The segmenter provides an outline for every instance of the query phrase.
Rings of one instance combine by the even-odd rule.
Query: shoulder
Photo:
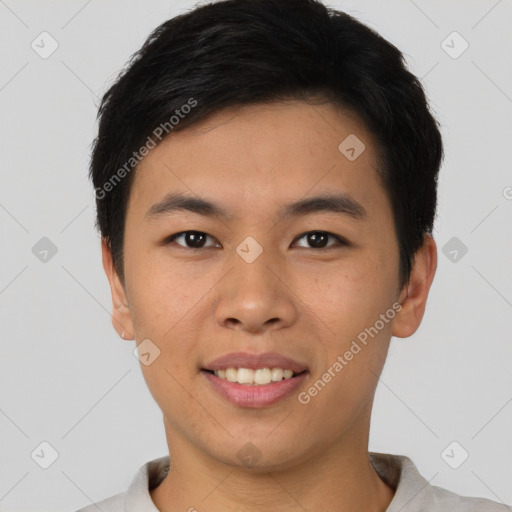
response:
[[[370,461],[383,481],[395,489],[395,494],[386,512],[501,512],[512,512],[512,507],[482,498],[462,496],[437,486],[432,485],[420,474],[412,461],[407,457],[403,456],[370,452]]]
[[[159,512],[153,502],[150,494],[150,490],[158,486],[168,473],[170,464],[169,456],[168,455],[150,461],[139,467],[126,491],[114,495],[99,502],[93,503],[75,512],[119,512],[143,510],[149,512]]]
[[[464,496],[459,495],[440,487],[435,486],[431,486],[428,493],[433,508],[429,510],[442,512],[448,510],[455,512],[511,512],[512,508],[506,505],[488,499]]]
[[[99,509],[103,512],[125,512],[125,502],[126,494],[127,493],[123,492],[107,498],[101,501],[82,508],[75,512],[98,512]]]

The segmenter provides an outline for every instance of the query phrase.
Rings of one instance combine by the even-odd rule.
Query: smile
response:
[[[269,407],[281,401],[290,396],[302,386],[310,373],[306,370],[297,374],[293,373],[289,376],[290,369],[284,377],[285,370],[278,368],[271,369],[264,368],[253,371],[253,375],[246,371],[251,369],[241,368],[227,368],[229,369],[211,371],[203,370],[199,373],[205,377],[210,388],[217,395],[238,407],[251,408],[260,408]],[[272,375],[272,370],[276,370],[273,377],[278,378],[282,372],[282,379],[263,384],[258,384],[253,381],[261,375],[262,379],[268,380],[268,374]],[[227,379],[228,374],[232,378],[236,376],[237,381],[231,381]],[[253,376],[258,372],[258,377]],[[243,383],[238,382],[239,378]],[[252,382],[247,382],[250,378]]]
[[[220,369],[213,371],[214,375],[221,379],[231,382],[236,382],[240,384],[260,386],[267,385],[273,382],[278,382],[283,380],[292,378],[295,374],[292,370],[280,368],[260,368],[256,369],[244,368],[238,368],[230,367],[225,369]]]

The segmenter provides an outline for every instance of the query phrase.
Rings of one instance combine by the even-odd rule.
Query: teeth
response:
[[[251,369],[239,368],[237,378],[237,382],[241,384],[252,384],[254,381],[254,370]]]
[[[237,380],[238,371],[234,368],[227,368],[225,372],[225,378],[230,382],[236,382]],[[220,375],[216,375],[219,376],[220,378]]]
[[[272,373],[270,369],[268,368],[261,368],[263,369],[258,369],[254,371],[254,375],[253,380],[254,384],[259,385],[263,385],[268,384],[273,381],[272,380]]]
[[[272,371],[272,376],[271,376],[273,381],[278,381],[283,379],[284,375],[284,370],[280,368],[273,368]]]
[[[293,377],[294,373],[292,370],[279,368],[261,368],[256,370],[245,368],[238,368],[230,367],[228,368],[214,371],[215,375],[220,378],[232,382],[236,382],[247,385],[265,385],[285,379],[289,379]]]

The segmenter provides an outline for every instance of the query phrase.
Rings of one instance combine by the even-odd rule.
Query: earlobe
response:
[[[129,304],[126,296],[124,287],[114,267],[111,249],[109,242],[104,238],[101,239],[102,259],[103,267],[110,285],[112,300],[112,323],[114,328],[123,339],[127,340],[134,339],[132,334],[134,331]]]
[[[435,273],[437,266],[437,247],[432,235],[425,235],[423,245],[415,254],[410,276],[409,282],[405,285],[400,294],[399,301],[402,305],[402,309],[396,316],[393,323],[392,335],[396,337],[404,338],[412,335],[419,327],[423,318],[429,292]]]

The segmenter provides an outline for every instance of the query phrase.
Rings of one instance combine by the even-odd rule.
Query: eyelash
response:
[[[295,238],[293,242],[302,238],[309,234],[313,233],[326,235],[335,239],[337,243],[335,244],[320,248],[310,247],[305,249],[311,249],[317,251],[326,251],[338,247],[349,246],[351,245],[348,241],[341,237],[332,233],[325,231],[314,230],[312,231],[308,231],[302,234]],[[193,230],[189,230],[173,234],[168,237],[163,241],[163,245],[167,245],[173,242],[181,236],[189,233],[193,233],[210,236],[212,238],[211,236],[204,232]],[[212,246],[204,247],[187,247],[177,244],[180,248],[193,250],[195,251],[211,247]]]

